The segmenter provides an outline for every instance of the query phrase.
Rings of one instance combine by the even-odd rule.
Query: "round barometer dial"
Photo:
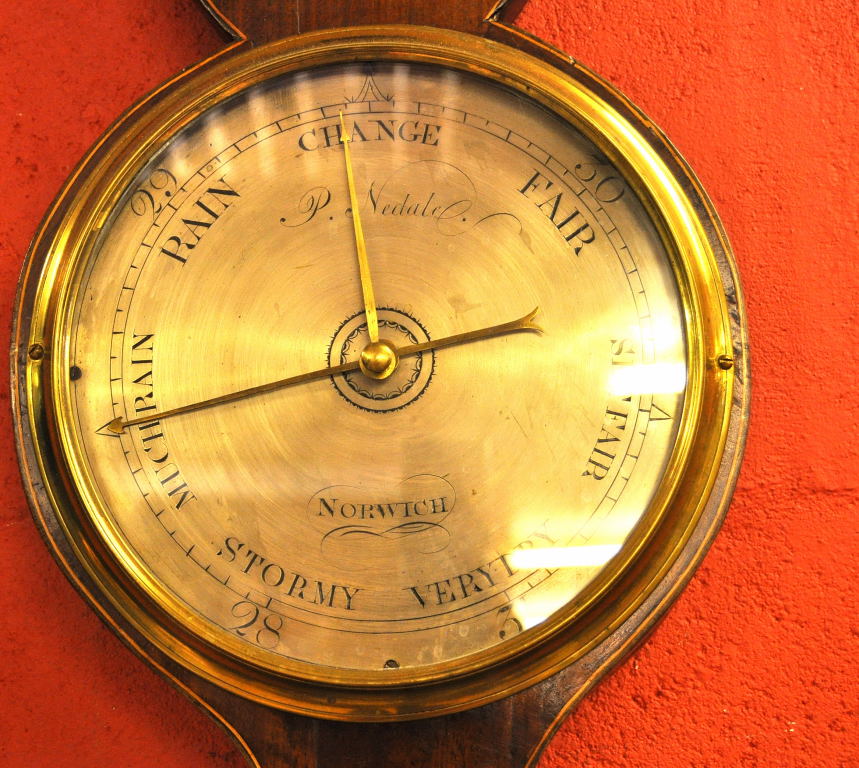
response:
[[[706,503],[721,458],[731,405],[734,345],[715,254],[693,204],[636,130],[597,95],[518,53],[450,33],[393,29],[266,46],[207,70],[167,94],[107,145],[40,246],[45,265],[31,292],[26,388],[34,448],[64,533],[114,609],[167,656],[232,692],[294,711],[337,718],[394,719],[456,710],[500,697],[545,677],[594,646],[638,608],[688,539]]]

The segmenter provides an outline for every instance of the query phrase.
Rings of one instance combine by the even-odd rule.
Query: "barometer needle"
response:
[[[364,303],[365,314],[370,341],[375,342],[379,341],[378,322],[376,306],[359,209],[359,203],[356,192],[349,144],[351,140],[347,135],[342,112],[339,113],[341,132],[340,140],[343,145],[352,218],[355,237],[361,285]]]
[[[359,369],[359,361],[353,361],[312,371],[179,407],[144,417],[124,421],[118,416],[107,425],[108,430],[116,434],[122,434],[126,428],[181,414],[231,402],[295,385],[332,376],[351,372]],[[542,328],[533,321],[539,309],[537,307],[525,316],[509,322],[398,348],[396,352],[400,359],[427,351],[520,331],[534,331],[542,334]]]

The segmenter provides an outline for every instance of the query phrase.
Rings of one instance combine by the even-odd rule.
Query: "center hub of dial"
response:
[[[380,380],[387,378],[394,373],[398,363],[399,357],[393,343],[385,339],[380,339],[375,342],[371,342],[362,350],[359,360],[360,370],[367,376],[373,379]]]
[[[396,349],[429,341],[429,335],[421,323],[410,314],[400,309],[379,307],[377,311],[380,334],[384,337],[374,344],[370,342],[364,311],[348,317],[335,332],[328,350],[328,364],[333,366],[358,359],[361,370],[331,377],[339,394],[356,407],[373,412],[384,412],[398,410],[412,403],[424,393],[433,375],[435,358],[432,350],[399,359]]]

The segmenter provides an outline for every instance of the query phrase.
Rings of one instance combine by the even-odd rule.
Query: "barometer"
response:
[[[228,726],[259,765],[532,765],[558,719],[650,629],[687,580],[719,526],[738,467],[747,406],[744,316],[724,231],[694,177],[667,141],[624,97],[576,63],[504,26],[497,8],[482,37],[428,26],[355,26],[239,45],[170,83],[129,112],[85,159],[53,207],[27,258],[16,316],[13,369],[19,449],[30,500],[55,554],[71,579],[127,643]]]

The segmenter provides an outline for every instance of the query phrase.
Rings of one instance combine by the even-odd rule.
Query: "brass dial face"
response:
[[[215,653],[270,677],[354,687],[406,686],[464,676],[538,649],[612,592],[665,518],[692,519],[672,512],[699,435],[711,368],[706,355],[723,344],[695,272],[708,268],[661,207],[658,170],[642,181],[641,160],[599,132],[594,117],[551,90],[536,95],[506,70],[495,72],[465,56],[395,54],[377,45],[358,62],[331,53],[255,59],[230,83],[217,83],[183,111],[164,108],[144,139],[127,139],[112,161],[117,168],[79,210],[88,227],[43,289],[52,355],[47,385],[58,452],[102,557],[157,615],[200,643],[197,654]],[[180,649],[185,641],[160,640],[168,651],[216,680],[219,674]],[[114,600],[134,621],[135,611],[122,596]],[[719,428],[706,445],[718,452]]]

